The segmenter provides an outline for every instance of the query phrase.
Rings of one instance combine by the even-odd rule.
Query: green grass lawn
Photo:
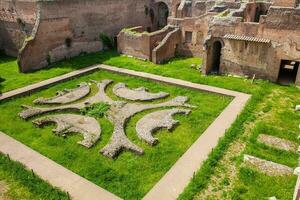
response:
[[[189,185],[179,199],[193,199],[195,195],[201,191],[206,189],[211,182],[211,177],[215,175],[218,176],[216,169],[220,160],[224,157],[231,144],[238,139],[243,138],[243,142],[247,144],[245,152],[257,156],[294,167],[297,163],[297,154],[282,152],[264,146],[256,142],[257,134],[262,131],[271,130],[268,134],[271,134],[295,141],[295,138],[299,131],[298,126],[300,119],[300,114],[293,111],[295,105],[300,103],[300,90],[293,86],[287,87],[279,86],[268,81],[256,80],[252,83],[250,79],[239,78],[228,76],[219,76],[215,75],[205,76],[200,73],[192,64],[201,65],[202,61],[198,58],[174,58],[170,62],[160,65],[156,65],[150,62],[118,55],[115,51],[105,51],[107,52],[95,53],[74,58],[54,64],[47,69],[25,75],[17,73],[16,61],[2,56],[3,63],[0,62],[0,74],[5,80],[2,84],[2,91],[8,91],[35,82],[77,69],[95,64],[102,63],[124,68],[186,80],[196,83],[205,84],[247,93],[253,95],[242,113],[227,132],[225,136],[215,148],[191,181]],[[256,196],[260,197],[274,193],[277,187],[278,191],[276,194],[282,193],[282,199],[289,199],[289,195],[293,192],[293,186],[296,180],[295,176],[278,179],[266,176],[252,169],[239,167],[237,173],[239,179],[229,184],[234,186],[229,197],[237,199],[251,199]],[[61,160],[55,156],[57,152],[60,148],[53,150],[52,158],[61,163],[75,167],[76,163],[67,163],[73,158],[77,158],[79,148],[74,144],[79,138],[76,136],[63,141],[63,145],[70,145],[77,150],[72,153],[67,153],[66,157],[70,157]],[[151,186],[141,183],[136,185],[120,186],[119,193],[123,190],[133,190],[134,194],[126,194],[128,198],[133,196],[138,197]],[[10,109],[15,113],[20,111],[19,105],[23,101],[29,103],[36,94],[32,96],[7,102],[3,105],[10,105]],[[13,133],[14,137],[19,137],[36,149],[40,148],[39,140],[35,142],[25,134],[23,138],[16,129]],[[69,85],[74,87],[75,82],[68,82],[41,92],[44,96],[51,95],[56,88],[62,88]],[[133,140],[139,144],[139,140],[135,138],[132,128],[135,121],[142,116],[137,116],[128,123],[128,133]],[[122,174],[122,178],[108,177],[104,176],[105,182],[112,180],[122,183],[128,176]],[[127,162],[132,163],[139,158],[127,153],[121,155],[120,159],[131,158]],[[254,124],[250,139],[244,137],[248,124]],[[40,140],[45,143],[43,138],[45,134],[50,135],[47,127],[38,131],[39,137],[43,136]],[[142,176],[148,180],[158,180],[159,173],[155,173],[150,176]],[[155,168],[162,169],[167,169],[166,165],[155,165]],[[268,119],[257,117],[262,113],[267,113]],[[104,136],[98,145],[103,145],[103,141],[107,140],[109,136]],[[9,62],[11,67],[4,70],[7,65],[3,62]],[[77,168],[78,172],[86,172],[86,169]],[[111,182],[108,189],[117,187]],[[48,136],[56,142],[61,140]],[[158,135],[162,138],[169,135],[161,134]],[[32,129],[29,122],[25,127]],[[274,190],[267,190],[268,187],[274,187]],[[105,174],[112,171],[102,171],[98,169]],[[92,149],[96,155],[97,148]],[[92,175],[88,175],[87,178],[90,180]],[[172,152],[174,149],[169,149],[168,153]],[[27,75],[34,77],[35,78],[27,78]],[[50,141],[50,145],[57,146]],[[43,152],[47,152],[47,149],[42,149]],[[16,116],[13,120],[19,120]],[[88,161],[92,164],[96,161]],[[179,117],[181,121],[185,119]],[[180,126],[175,130],[180,130]],[[8,109],[5,115],[8,115]],[[0,106],[1,112],[3,107]],[[138,168],[142,171],[145,169]],[[110,129],[108,125],[106,129]]]
[[[181,57],[175,58],[164,64],[158,65],[150,62],[124,56],[120,56],[116,51],[105,51],[76,57],[71,59],[56,63],[51,65],[47,68],[31,73],[21,74],[23,73],[18,73],[18,66],[15,58],[4,56],[0,56],[0,77],[5,80],[0,84],[2,88],[2,92],[6,92],[18,88],[66,73],[70,72],[74,70],[93,65],[102,63],[119,67],[161,75],[186,80],[197,83],[211,85],[234,90],[249,93],[253,93],[261,87],[259,86],[266,83],[263,81],[257,81],[256,84],[251,84],[251,80],[226,76],[204,76],[194,67],[192,65],[200,66],[203,61],[199,58],[189,58]]]
[[[91,181],[125,199],[141,199],[158,181],[171,167],[176,161],[214,120],[219,114],[230,102],[232,98],[164,84],[160,84],[143,79],[120,75],[101,70],[101,71],[65,82],[33,94],[22,98],[18,98],[4,102],[0,106],[1,114],[0,123],[1,125],[0,130],[10,135],[18,140]],[[42,97],[54,95],[57,90],[74,87],[82,81],[95,80],[102,80],[108,78],[114,80],[115,83],[119,82],[123,82],[127,84],[132,88],[143,86],[148,88],[154,92],[164,91],[172,94],[168,99],[178,96],[188,96],[190,99],[189,103],[196,106],[188,116],[177,115],[174,117],[180,121],[180,123],[171,134],[164,130],[158,132],[159,144],[153,147],[148,145],[137,137],[135,131],[135,125],[138,120],[151,111],[146,111],[136,115],[128,122],[126,129],[127,134],[130,139],[145,150],[144,156],[138,156],[130,152],[121,153],[117,159],[113,160],[100,155],[99,150],[106,145],[111,135],[113,127],[111,123],[105,118],[98,118],[102,128],[102,134],[101,139],[92,149],[87,149],[80,146],[75,142],[81,139],[77,134],[66,138],[58,137],[51,132],[54,126],[47,126],[41,129],[37,128],[29,121],[24,121],[18,117],[18,113],[22,110],[20,105],[25,104],[31,105],[33,100],[38,97]],[[112,92],[112,85],[107,90],[109,95],[116,99]],[[160,102],[163,100],[157,100],[153,102]]]
[[[294,110],[295,106],[300,104],[300,98],[299,89],[291,87],[281,87],[277,86],[272,90],[271,94],[260,103],[260,109],[256,110],[257,118],[253,124],[249,138],[250,139],[246,139],[247,145],[241,156],[245,153],[251,155],[288,166],[294,169],[299,165],[299,153],[287,151],[277,149],[258,142],[257,137],[261,134],[267,134],[291,141],[300,146],[300,141],[298,140],[300,119],[300,113]],[[267,197],[276,196],[277,199],[288,200],[292,198],[297,177],[295,175],[279,177],[270,177],[252,168],[241,165],[241,161],[237,160],[237,165],[239,166],[238,179],[233,182],[233,188],[230,195],[232,199],[263,199]]]
[[[24,166],[19,163],[12,161],[2,154],[0,152],[0,182],[6,185],[7,188],[4,195],[5,200],[11,199],[20,200],[18,199],[27,200],[68,200],[68,195],[53,187],[39,178],[30,171],[25,170]]]

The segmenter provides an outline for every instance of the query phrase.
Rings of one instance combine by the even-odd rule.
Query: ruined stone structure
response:
[[[216,73],[231,74],[267,79],[275,82],[300,84],[300,72],[299,68],[300,56],[300,9],[298,0],[282,1],[278,0],[266,1],[252,1],[246,2],[225,0],[221,2],[209,1],[182,1],[175,12],[170,12],[168,19],[168,26],[179,29],[180,36],[169,39],[165,36],[164,38],[160,39],[156,36],[161,35],[162,30],[150,33],[142,33],[141,36],[149,35],[157,39],[153,42],[150,41],[152,56],[144,52],[150,48],[146,45],[150,40],[139,40],[135,33],[124,30],[119,34],[120,41],[118,50],[122,53],[150,60],[156,63],[160,63],[176,53],[183,55],[203,57],[204,62],[202,68],[204,74]],[[168,50],[160,51],[159,56],[155,55],[153,49],[160,49],[160,46],[168,46]],[[155,59],[153,55],[160,58]]]
[[[5,51],[6,54],[12,56],[17,56],[19,50],[22,46],[26,38],[29,37],[32,32],[32,30],[36,21],[37,13],[36,14],[37,9],[36,4],[34,0],[25,0],[19,1],[5,0],[1,0],[0,3],[0,49]]]
[[[127,136],[125,130],[126,124],[130,118],[139,113],[146,110],[157,109],[162,109],[168,107],[175,107],[196,108],[187,103],[189,97],[183,96],[178,96],[160,103],[143,103],[133,102],[138,100],[143,101],[162,99],[170,95],[164,92],[154,93],[148,92],[146,88],[142,87],[134,89],[128,89],[124,83],[115,84],[113,92],[116,96],[122,97],[125,100],[129,100],[133,101],[115,101],[108,96],[105,91],[108,85],[112,84],[113,80],[102,80],[101,82],[93,81],[99,90],[88,98],[89,88],[87,83],[83,83],[76,89],[69,89],[65,92],[56,96],[48,99],[41,98],[33,103],[38,104],[60,104],[56,106],[46,107],[29,106],[23,105],[24,109],[19,115],[22,119],[28,119],[32,117],[36,117],[40,115],[59,111],[81,113],[84,108],[102,103],[110,107],[105,114],[106,118],[114,125],[114,129],[110,141],[100,152],[105,156],[112,158],[116,157],[119,153],[125,150],[131,151],[139,155],[143,154],[143,149],[130,140]],[[46,124],[53,123],[57,124],[57,128],[53,129],[54,133],[59,136],[65,136],[70,133],[81,133],[84,139],[77,143],[90,149],[99,139],[101,134],[101,127],[95,118],[76,114],[59,114],[39,118],[33,121],[34,124],[40,127]],[[171,119],[173,115],[181,113],[187,115],[192,110],[188,109],[174,109],[157,111],[142,119],[143,122],[138,123],[136,128],[139,138],[153,145],[159,141],[151,136],[155,132],[159,129],[164,128],[170,129],[180,121]],[[78,99],[85,97],[84,101],[78,102]]]
[[[19,64],[21,72],[27,72],[33,70],[42,68],[53,62],[78,55],[82,53],[88,53],[102,50],[103,46],[99,37],[99,33],[104,33],[112,37],[117,35],[122,28],[141,25],[154,29],[158,24],[155,11],[150,12],[151,0],[130,0],[126,1],[120,0],[55,0],[51,1],[43,0],[39,1],[33,0],[2,0],[0,4],[0,49],[3,49],[8,55],[19,56]],[[160,21],[160,26],[167,25]]]
[[[299,0],[269,0],[261,1],[251,0],[247,1],[229,0],[218,1],[210,0],[108,0],[55,0],[51,1],[19,0],[3,0],[0,4],[0,48],[10,55],[19,56],[19,65],[22,72],[43,68],[50,63],[85,53],[98,51],[104,49],[98,34],[103,33],[118,39],[118,52],[158,63],[163,62],[175,56],[175,54],[202,57],[204,61],[202,68],[204,74],[216,73],[231,74],[267,79],[275,82],[300,84],[299,66],[300,58],[300,13]]]

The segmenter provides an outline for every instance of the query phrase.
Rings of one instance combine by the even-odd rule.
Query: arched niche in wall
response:
[[[152,31],[155,31],[161,29],[167,25],[168,23],[168,18],[170,15],[172,10],[171,9],[169,6],[168,2],[166,2],[163,0],[159,1],[153,1],[155,2],[151,3],[150,10],[150,18],[152,25]]]
[[[208,41],[206,41],[206,57],[204,73],[207,74],[212,73],[216,74],[220,72],[220,68],[222,52],[222,48],[224,47],[224,43],[222,39],[220,38],[213,38]]]
[[[169,13],[169,9],[167,4],[163,2],[158,2],[157,5],[157,25],[158,29],[160,29],[166,26],[168,22]]]

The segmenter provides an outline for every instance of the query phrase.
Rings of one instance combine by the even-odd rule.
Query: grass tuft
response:
[[[95,103],[97,104],[93,104],[88,106],[81,109],[80,112],[82,115],[86,115],[92,117],[98,118],[102,118],[107,110],[109,110],[110,106],[109,104],[101,103]]]

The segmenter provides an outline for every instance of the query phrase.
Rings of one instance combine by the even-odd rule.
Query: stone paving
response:
[[[251,166],[266,174],[270,176],[277,176],[292,175],[293,173],[293,169],[287,166],[270,161],[269,161],[249,155],[244,155],[244,161],[246,164]]]
[[[295,188],[293,198],[293,200],[299,200],[300,198],[300,173],[296,175],[298,175],[298,177],[297,182]],[[295,110],[296,111],[300,111],[300,105],[296,105]],[[298,153],[300,153],[300,147],[298,150]],[[300,123],[298,127],[300,128]],[[298,138],[299,140],[299,135]]]
[[[196,171],[200,168],[202,163],[206,160],[212,149],[217,145],[220,138],[223,137],[226,131],[235,120],[244,107],[251,95],[215,87],[192,83],[187,81],[164,77],[147,73],[134,71],[105,65],[98,65],[86,69],[77,71],[36,84],[3,94],[0,100],[2,100],[16,96],[26,94],[33,91],[70,78],[76,76],[99,69],[128,75],[135,76],[179,86],[214,93],[234,97],[232,101],[216,119],[196,141],[151,190],[143,199],[176,199],[183,190],[186,187]],[[0,151],[11,156],[11,158],[20,162],[29,168],[34,170],[39,176],[54,185],[68,192],[75,199],[119,199],[116,196],[71,172],[63,167],[50,160],[2,133],[0,135]],[[105,100],[110,101],[104,95]]]
[[[296,152],[298,150],[298,146],[294,142],[273,136],[264,134],[260,134],[257,140],[260,142],[272,147],[275,148],[287,151],[291,151]]]
[[[0,133],[0,151],[5,154],[9,155],[11,159],[18,161],[23,164],[29,169],[31,169],[39,176],[43,179],[49,182],[52,186],[58,187],[64,191],[68,192],[73,200],[116,200],[120,198],[90,182],[83,178],[60,165],[35,151],[1,132]]]

